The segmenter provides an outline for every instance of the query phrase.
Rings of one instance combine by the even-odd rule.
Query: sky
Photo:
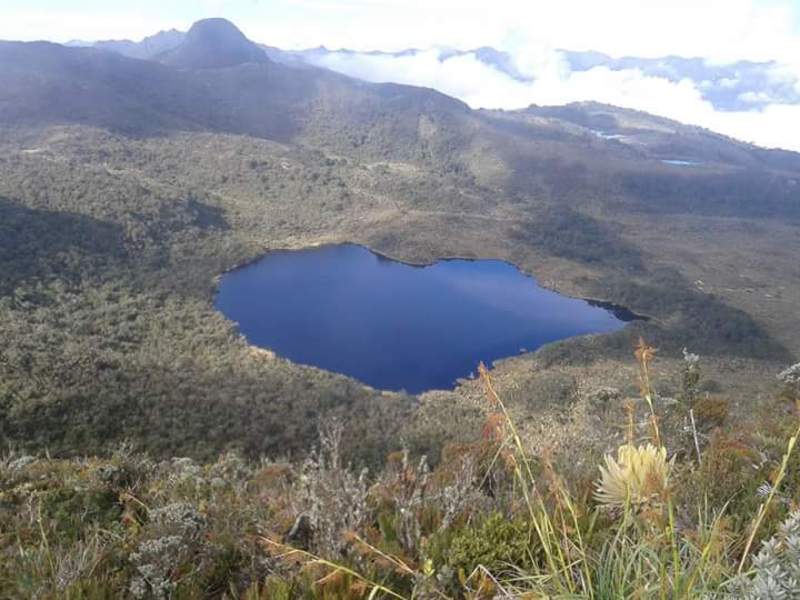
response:
[[[219,15],[234,21],[252,40],[286,49],[299,49],[322,45],[334,49],[397,51],[408,48],[432,49],[404,59],[380,59],[358,54],[350,63],[328,65],[353,75],[376,81],[394,81],[432,87],[460,98],[474,107],[517,109],[531,104],[556,104],[584,100],[595,100],[643,110],[707,128],[765,146],[800,150],[800,105],[767,98],[752,110],[719,110],[703,97],[703,81],[672,81],[633,70],[613,71],[603,67],[573,72],[558,49],[599,51],[614,56],[659,57],[669,55],[704,58],[709,64],[727,64],[737,60],[774,61],[767,77],[800,88],[800,0],[257,0],[140,0],[128,2],[103,0],[0,0],[0,39],[65,41],[130,38],[136,40],[165,28],[187,29],[194,20]],[[473,54],[441,61],[435,48],[444,46],[466,50],[488,45],[509,52],[520,71],[531,75],[532,81],[521,82],[480,62]],[[763,90],[748,90],[756,96]]]

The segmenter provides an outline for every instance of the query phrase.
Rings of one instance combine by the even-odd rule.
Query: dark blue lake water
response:
[[[487,362],[517,354],[523,349],[533,350],[546,343],[581,334],[608,332],[622,328],[625,322],[606,309],[544,289],[513,266],[497,260],[448,260],[420,268],[382,257],[357,245],[332,245],[297,251],[274,251],[258,261],[223,276],[215,306],[237,324],[249,342],[297,362],[348,375],[377,388],[412,392],[451,388],[457,378],[470,376],[480,361]]]

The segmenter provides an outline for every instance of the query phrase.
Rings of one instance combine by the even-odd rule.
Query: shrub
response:
[[[760,550],[753,560],[752,574],[736,580],[732,586],[735,596],[744,600],[780,599],[800,598],[800,511],[795,511],[783,522],[775,536],[763,542]]]
[[[509,519],[503,514],[496,512],[491,514],[478,525],[465,528],[460,531],[449,540],[449,548],[445,562],[439,567],[444,573],[450,572],[456,575],[462,581],[469,577],[477,567],[481,566],[493,574],[507,573],[516,569],[530,567],[538,554],[531,525],[526,519],[519,517]]]

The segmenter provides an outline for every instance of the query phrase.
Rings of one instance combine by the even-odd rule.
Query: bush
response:
[[[488,515],[479,525],[467,527],[450,536],[446,536],[448,549],[439,556],[440,563],[433,562],[437,570],[445,573],[451,572],[464,582],[480,565],[493,574],[509,573],[517,569],[529,568],[538,555],[532,529],[528,520],[520,517],[510,518],[498,512]],[[437,539],[431,541],[431,547],[436,547]]]

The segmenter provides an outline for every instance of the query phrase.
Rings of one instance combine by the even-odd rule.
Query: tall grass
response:
[[[757,534],[784,478],[799,435],[791,436],[769,494],[754,517],[746,540],[731,539],[725,528],[727,504],[714,511],[706,500],[694,508],[693,525],[678,524],[678,508],[667,476],[673,461],[665,462],[668,451],[660,428],[650,368],[656,352],[641,339],[635,350],[642,399],[646,406],[651,441],[655,446],[635,446],[634,407],[628,407],[628,436],[618,459],[606,458],[616,466],[626,457],[640,462],[602,475],[618,479],[614,502],[599,489],[594,506],[579,501],[545,458],[531,456],[510,411],[498,393],[489,371],[482,363],[478,370],[490,414],[488,418],[498,443],[490,464],[510,464],[514,479],[514,496],[525,509],[532,539],[541,557],[526,569],[515,568],[501,575],[493,574],[480,564],[465,583],[481,581],[469,597],[482,598],[488,588],[501,597],[585,599],[653,598],[668,599],[728,596],[734,579],[745,570]],[[370,596],[412,599],[335,563],[307,556],[332,570],[363,579],[370,591]],[[404,564],[408,578],[423,577]],[[601,477],[597,485],[601,488],[606,481]],[[439,590],[438,597],[448,597]]]
[[[696,431],[681,463],[670,448],[671,429],[652,379],[655,350],[641,340],[635,350],[642,399],[622,406],[628,417],[624,444],[601,465],[587,487],[546,454],[535,454],[484,364],[478,370],[487,412],[483,440],[461,450],[466,456],[445,459],[434,471],[422,459],[415,469],[405,452],[371,482],[339,460],[336,434],[321,438],[319,452],[300,466],[263,463],[257,467],[231,455],[204,467],[179,459],[160,465],[124,453],[113,460],[65,461],[10,457],[0,461],[0,544],[0,597],[61,597],[114,597],[138,590],[134,597],[228,597],[322,600],[482,600],[492,598],[634,599],[733,598],[763,569],[754,549],[777,528],[777,518],[792,505],[783,488],[799,482],[792,472],[800,425],[767,464],[776,467],[760,503],[713,501],[701,494],[687,494],[687,482],[715,460],[693,460],[699,445]],[[514,553],[495,553],[483,537],[513,548]],[[89,526],[82,518],[89,513],[97,522]],[[308,537],[297,533],[310,522]],[[19,507],[15,517],[4,504]]]
[[[710,581],[708,565],[718,533],[720,515],[715,516],[710,523],[702,521],[693,540],[686,538],[676,527],[673,501],[667,488],[647,506],[635,503],[631,493],[632,482],[625,482],[628,494],[622,499],[614,534],[597,547],[586,544],[605,506],[596,506],[589,520],[580,519],[575,501],[565,485],[557,486],[552,504],[545,503],[530,468],[531,461],[508,411],[494,388],[489,372],[481,364],[480,373],[490,403],[498,407],[504,416],[519,464],[527,466],[516,471],[534,527],[547,558],[539,568],[519,574],[510,587],[518,594],[530,594],[535,597],[570,598],[628,598],[649,597],[674,598],[691,597],[718,589],[722,581],[718,574]],[[664,452],[648,369],[656,351],[641,341],[636,349],[642,395],[649,408],[652,438],[660,451]],[[629,446],[633,454],[640,450]],[[629,445],[633,436],[629,433]]]

